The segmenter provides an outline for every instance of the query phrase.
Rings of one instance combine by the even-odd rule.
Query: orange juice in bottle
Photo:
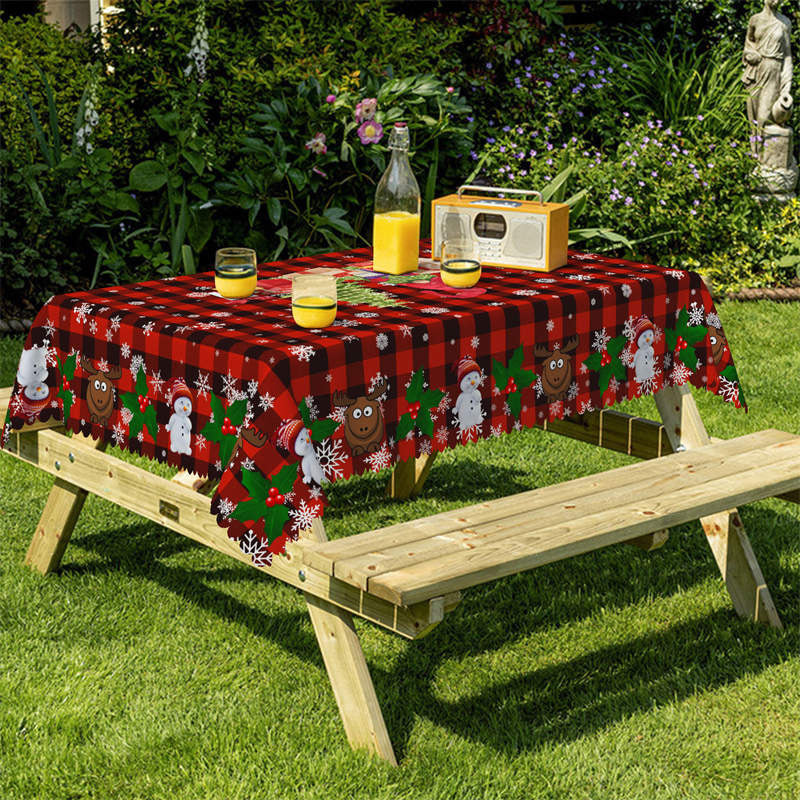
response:
[[[398,122],[394,126],[389,138],[390,162],[376,189],[373,236],[373,270],[395,274],[417,270],[419,255],[420,213],[421,200],[419,187],[410,167],[408,152],[409,146],[409,135],[406,123]]]

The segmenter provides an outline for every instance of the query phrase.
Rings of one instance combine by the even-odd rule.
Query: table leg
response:
[[[308,610],[349,742],[354,749],[364,749],[396,766],[397,762],[357,633],[354,627],[351,613],[318,597],[305,593]],[[320,542],[327,539],[321,520],[316,520],[310,536]]]
[[[88,494],[87,491],[59,478],[55,478],[54,483],[26,555],[25,563],[45,575],[57,569]],[[105,449],[105,444],[101,439],[90,441],[95,449]]]
[[[777,628],[783,628],[782,624],[737,510],[732,509],[700,520],[708,541],[737,612],[740,616],[748,617]],[[689,449],[709,444],[711,440],[704,426],[690,389],[686,386],[664,388],[655,395],[657,406],[674,450]]]
[[[438,451],[434,451],[429,454],[399,462],[394,466],[386,492],[388,497],[401,500],[418,495],[422,489]]]

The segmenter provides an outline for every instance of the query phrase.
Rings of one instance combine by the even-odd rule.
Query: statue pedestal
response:
[[[753,173],[755,198],[761,202],[772,200],[786,202],[795,197],[795,190],[798,179],[798,167],[793,154],[793,131],[791,127],[771,124],[765,126],[762,132],[763,141],[759,155],[759,163]]]

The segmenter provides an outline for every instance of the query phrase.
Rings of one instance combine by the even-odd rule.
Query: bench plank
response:
[[[636,477],[642,470],[640,466],[619,468],[600,475],[601,490],[587,495],[573,492],[567,501],[552,502],[549,486],[533,491],[543,504],[535,511],[517,506],[514,498],[507,498],[493,518],[484,522],[469,521],[460,525],[458,529],[377,551],[373,548],[358,555],[335,560],[334,575],[365,590],[377,576],[462,551],[481,547],[490,542],[515,536],[532,524],[552,526],[596,513],[598,509],[614,508],[635,498],[639,504],[668,493],[683,492],[691,487],[725,477],[737,476],[754,464],[765,464],[785,459],[786,442],[795,442],[794,452],[800,456],[800,438],[785,434],[783,440],[765,447],[750,447],[752,436],[745,443],[729,440],[723,445],[713,445],[701,459],[699,450],[668,456],[666,462],[657,462],[661,472],[644,480]]]
[[[458,590],[554,561],[563,559],[726,510],[732,506],[767,498],[800,486],[800,446],[794,446],[783,461],[757,466],[738,475],[734,482],[728,477],[649,499],[645,502],[636,500],[563,524],[536,528],[531,525],[512,536],[480,546],[382,575],[369,581],[369,592],[401,604],[419,601],[445,592]]]
[[[492,520],[524,512],[530,512],[582,497],[590,497],[609,489],[607,473],[597,473],[557,485],[534,489],[516,495],[513,507],[506,497],[440,513],[426,518],[404,522],[319,545],[304,548],[303,556],[305,564],[333,576],[336,563],[361,555],[385,550],[398,546],[408,546],[435,535],[443,535]],[[714,463],[722,456],[747,452],[785,440],[787,434],[771,429],[718,443],[720,449],[711,454],[695,450],[690,464]],[[634,464],[628,467],[627,482],[645,485],[664,474],[659,459]]]

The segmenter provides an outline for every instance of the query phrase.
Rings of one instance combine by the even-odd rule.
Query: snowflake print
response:
[[[654,394],[658,387],[658,377],[661,373],[655,372],[652,376],[648,375],[644,380],[637,382],[641,395],[647,395]]]
[[[696,302],[693,302],[688,310],[689,319],[687,323],[691,326],[698,326],[703,325],[705,318],[705,309],[697,304]]]
[[[356,327],[360,324],[357,320],[353,319],[338,319],[333,323],[333,327]]]
[[[125,426],[129,426],[131,419],[132,421],[133,414],[131,410],[124,406],[120,411],[120,417]]]
[[[354,335],[346,335],[342,337],[342,342],[347,342],[358,341],[358,337]]]
[[[152,320],[148,320],[142,328],[143,334],[144,332],[145,337],[149,337],[155,327],[155,322]]]
[[[533,280],[538,283],[555,283],[557,279],[550,277],[540,277]]]
[[[667,270],[665,274],[678,279],[685,277],[685,272],[678,270]]]
[[[620,385],[616,377],[612,376],[609,382],[609,388],[612,392],[617,393]]]
[[[108,327],[105,334],[105,338],[107,342],[111,342],[111,341],[113,337],[113,331],[109,328]]]
[[[11,412],[15,415],[19,415],[21,412],[24,404],[21,393],[14,396],[9,405]]]
[[[128,343],[123,343],[121,346],[121,353],[122,357],[126,359],[130,357],[130,347]]]
[[[209,290],[200,290],[187,293],[187,297],[198,299],[202,299],[207,297],[211,290],[209,287]]]
[[[634,362],[634,354],[632,345],[629,344],[620,352],[619,357],[622,364],[629,368],[633,368]]]
[[[384,442],[380,449],[369,455],[365,459],[371,470],[377,472],[383,469],[390,467],[392,463],[392,454]]]
[[[476,352],[480,344],[480,337],[476,335],[475,335],[470,339],[470,344],[473,350]]]
[[[452,403],[449,392],[445,392],[438,404],[437,409],[438,413],[444,413],[451,407]]]
[[[512,416],[512,412],[509,406],[507,400],[503,405],[503,413],[507,416]]]
[[[334,407],[330,414],[329,413],[329,418],[339,423],[340,424],[344,424],[346,420],[346,406],[334,406]]]
[[[440,306],[429,306],[419,309],[422,313],[439,315],[437,314],[445,314],[449,312],[448,308]]]
[[[449,435],[447,430],[445,427],[441,427],[436,430],[435,437],[438,444],[443,446],[447,444]]]
[[[289,348],[291,354],[297,357],[300,362],[310,362],[310,360],[316,352],[314,347],[310,345],[296,345]]]
[[[430,455],[432,448],[430,439],[425,439],[420,442],[419,447],[419,451],[420,455]]]
[[[611,338],[604,327],[600,331],[596,331],[593,333],[592,348],[598,352],[603,352]]]
[[[541,376],[537,376],[534,385],[534,390],[535,388],[537,398],[544,396],[544,390],[542,382]]]
[[[635,336],[635,330],[637,319],[632,315],[630,315],[625,322],[623,326],[622,333],[629,341],[633,341]]]
[[[319,506],[309,506],[304,499],[301,499],[298,507],[289,509],[289,514],[292,519],[292,528],[299,533],[312,527],[313,522],[319,515]]]
[[[721,321],[719,317],[716,312],[709,312],[706,316],[706,325],[714,327],[721,329],[722,327]]]
[[[211,389],[209,382],[209,375],[198,371],[198,377],[195,381],[194,384],[198,397],[207,397]]]
[[[242,462],[242,468],[248,470],[253,471],[256,469],[255,464],[252,458],[245,457]]]
[[[210,315],[216,318],[226,318],[232,316],[232,312],[222,311],[218,311],[213,313]]]
[[[594,279],[593,276],[584,274],[568,274],[563,277],[570,279],[578,281],[589,281]]]
[[[314,448],[318,462],[322,470],[326,480],[331,481],[342,478],[344,474],[343,467],[349,457],[344,450],[342,439],[328,439],[316,444]]]
[[[388,337],[386,333],[381,332],[376,335],[376,345],[378,349],[382,351],[388,346],[389,342]]]
[[[97,363],[97,370],[101,372],[108,372],[109,368],[108,362],[104,359],[100,359]]]
[[[250,398],[254,397],[258,392],[259,387],[258,383],[254,378],[248,382],[247,389],[247,393]]]
[[[143,429],[138,432],[138,433],[136,437],[138,442],[143,443],[144,439],[144,431]]]
[[[84,325],[87,321],[88,315],[92,313],[92,305],[84,302],[73,308],[73,313],[76,317],[77,321]]]
[[[229,517],[235,508],[235,504],[227,498],[222,498],[219,503],[218,508],[218,513],[225,518]]]
[[[375,318],[380,315],[376,312],[363,311],[361,312],[356,312],[353,317],[364,318]]]
[[[568,390],[567,395],[568,400],[575,400],[579,393],[579,388],[577,382],[573,381],[570,385]]]
[[[520,289],[514,291],[513,294],[517,296],[534,296],[540,294],[540,290],[534,289]]]
[[[145,369],[146,374],[146,370],[144,366],[144,358],[141,354],[136,354],[131,357],[130,362],[129,368],[134,379],[138,374],[140,369]]]
[[[632,293],[632,289],[630,285],[626,283],[623,283],[620,288],[622,293],[625,298],[630,298]]]
[[[48,339],[43,340],[43,344],[45,351],[46,363],[48,366],[57,367],[58,363],[57,352],[55,347],[50,347]]]
[[[491,436],[496,438],[502,435],[505,431],[503,425],[499,424],[495,426],[491,426]]]
[[[49,319],[43,328],[45,335],[47,341],[51,340],[55,331],[55,327]]]
[[[557,401],[549,404],[549,412],[551,418],[563,418],[564,414],[564,405],[562,401]]]
[[[196,434],[194,438],[195,444],[195,449],[199,451],[203,451],[207,445],[207,441],[202,434]]]
[[[318,500],[322,498],[322,491],[317,485],[312,485],[309,489],[309,494],[313,499]]]
[[[412,335],[412,329],[409,325],[404,324],[400,326],[400,329],[404,337],[411,337]]]
[[[154,396],[158,396],[162,392],[165,381],[161,376],[160,370],[152,374],[150,378],[150,382],[153,390]]]
[[[238,394],[238,390],[236,386],[238,380],[228,371],[226,375],[222,377],[223,385],[222,392],[227,398],[229,403],[234,402]]]
[[[720,394],[726,402],[730,402],[735,404],[738,400],[739,393],[738,386],[738,382],[734,381],[731,381],[723,376],[720,380]]]
[[[600,292],[603,296],[607,296],[611,294],[611,290],[609,286],[605,285],[600,285],[602,286],[597,287]]]
[[[589,401],[581,401],[579,405],[578,412],[580,414],[584,414],[592,412],[594,408],[590,399]]]
[[[682,386],[689,380],[692,374],[691,370],[681,361],[677,360],[670,374],[670,380],[673,385]]]
[[[546,330],[551,333],[554,329],[555,325],[553,320],[549,318],[546,324]]]
[[[112,429],[112,438],[116,445],[120,446],[124,446],[126,434],[126,431],[121,423],[116,423]]]
[[[663,361],[664,371],[669,373],[672,363],[672,354],[669,352],[664,354]]]
[[[209,330],[223,328],[224,326],[222,323],[213,321],[205,321],[205,322],[194,324],[193,328],[201,330]]]
[[[316,420],[318,416],[318,409],[314,397],[308,394],[304,399],[308,410],[309,415],[312,421]]]

